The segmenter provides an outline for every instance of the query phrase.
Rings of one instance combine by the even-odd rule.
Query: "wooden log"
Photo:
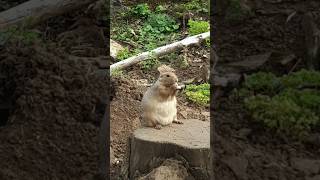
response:
[[[76,0],[31,0],[9,9],[0,13],[0,29],[6,28],[15,25],[19,25],[24,22],[24,25],[31,27],[52,17],[58,16],[63,14],[67,12],[73,11],[87,6],[92,3],[98,0],[80,0],[82,1]]]
[[[130,66],[150,58],[151,57],[160,57],[164,55],[168,54],[188,46],[198,44],[203,40],[209,37],[210,37],[210,32],[206,32],[201,34],[189,37],[177,42],[157,48],[151,51],[141,53],[137,55],[121,61],[110,66],[110,70],[111,72],[116,69],[122,69]]]

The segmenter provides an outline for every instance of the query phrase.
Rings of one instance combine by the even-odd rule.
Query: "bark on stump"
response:
[[[147,174],[159,165],[159,160],[175,157],[176,155],[181,156],[187,161],[190,170],[193,176],[200,180],[203,179],[209,179],[209,173],[211,169],[210,154],[210,122],[191,119],[188,120],[183,120],[184,124],[175,124],[165,127],[160,130],[157,130],[153,128],[148,128],[144,127],[136,130],[133,134],[130,143],[130,152],[129,173],[130,179],[133,179],[136,173],[141,174]]]

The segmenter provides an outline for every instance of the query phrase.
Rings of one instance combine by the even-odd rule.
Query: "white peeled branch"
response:
[[[141,53],[137,55],[126,59],[111,65],[110,68],[110,72],[111,72],[116,69],[122,69],[130,66],[145,60],[150,59],[150,57],[160,57],[162,56],[178,50],[191,45],[197,44],[204,40],[205,39],[210,37],[210,32],[204,32],[206,33],[199,34],[194,36],[188,37],[182,40],[171,44],[156,48],[156,49],[146,52]]]
[[[36,24],[44,21],[52,17],[58,16],[68,12],[71,12],[80,8],[85,7],[92,3],[96,2],[98,0],[80,0],[82,1],[76,0],[30,0],[16,6],[2,12],[0,12],[0,29],[6,28],[13,25],[16,25],[25,21],[27,21],[28,26],[32,26]]]

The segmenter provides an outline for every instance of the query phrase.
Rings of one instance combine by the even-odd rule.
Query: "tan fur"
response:
[[[144,95],[142,101],[142,123],[144,126],[155,127],[158,125],[166,126],[177,120],[177,112],[176,105],[177,107],[176,93],[179,88],[178,83],[177,85],[178,79],[175,74],[173,69],[167,66],[163,65],[158,68],[160,75],[158,79],[153,86],[148,89]]]

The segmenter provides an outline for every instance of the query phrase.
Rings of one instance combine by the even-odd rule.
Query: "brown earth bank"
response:
[[[213,138],[214,144],[214,172],[216,180],[232,180],[236,179],[259,180],[288,180],[292,179],[299,180],[303,180],[320,179],[320,133],[316,130],[311,136],[308,142],[298,142],[293,140],[289,137],[279,137],[259,124],[254,124],[244,110],[242,103],[227,97],[221,97],[216,100],[211,107],[211,115],[215,129]],[[265,1],[259,0],[250,5],[255,13],[253,16],[236,24],[225,21],[221,16],[215,15],[214,28],[216,32],[214,46],[219,57],[218,66],[222,66],[228,62],[234,62],[243,60],[245,56],[248,56],[272,52],[274,56],[271,60],[262,70],[282,74],[305,67],[306,62],[302,61],[293,70],[293,65],[286,67],[276,66],[272,62],[273,59],[281,58],[286,55],[293,54],[299,58],[304,59],[304,34],[301,27],[302,11],[309,11],[313,13],[317,23],[319,26],[319,11],[320,3],[317,1]],[[295,11],[298,13],[286,23],[287,18]]]
[[[36,32],[40,33],[40,39],[27,44],[14,38],[10,39],[7,43],[1,46],[0,67],[0,103],[1,119],[0,136],[1,140],[0,151],[0,180],[15,179],[91,179],[99,173],[99,131],[103,110],[98,104],[105,103],[103,98],[108,92],[108,82],[100,71],[104,65],[101,59],[93,57],[106,56],[106,51],[100,51],[105,48],[105,40],[102,34],[97,35],[97,31],[102,33],[105,27],[98,23],[91,26],[91,31],[80,26],[75,26],[70,30],[72,25],[81,18],[74,18],[84,14],[82,9],[59,17],[52,18],[36,27]],[[87,36],[80,35],[85,32]]]

